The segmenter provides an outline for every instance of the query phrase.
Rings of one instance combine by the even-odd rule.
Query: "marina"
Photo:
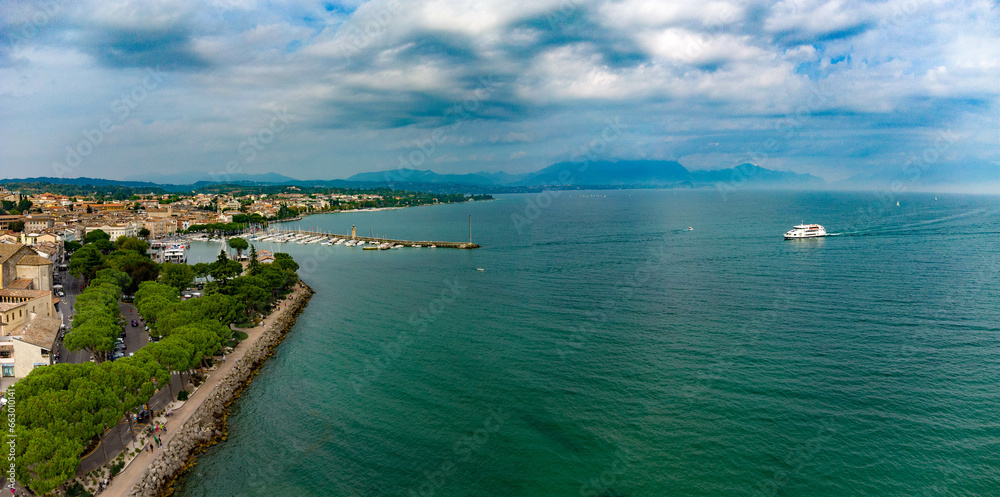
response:
[[[362,247],[366,250],[384,250],[402,248],[439,248],[472,249],[481,248],[478,244],[470,242],[430,241],[417,241],[396,239],[376,236],[359,236],[353,228],[350,235],[301,230],[286,230],[268,229],[266,230],[252,230],[227,237],[210,237],[205,234],[189,235],[185,240],[192,240],[224,243],[230,238],[234,237],[243,238],[252,243],[293,243],[301,245],[316,244],[328,246]],[[184,243],[175,240],[159,242],[166,248],[173,244]]]

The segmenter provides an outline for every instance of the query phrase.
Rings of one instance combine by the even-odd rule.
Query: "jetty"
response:
[[[273,230],[249,232],[240,237],[255,236],[301,236],[318,237],[328,240],[338,239],[351,240],[368,243],[388,243],[394,245],[401,245],[405,247],[431,247],[442,248],[473,249],[480,248],[480,245],[471,242],[427,241],[422,241],[404,240],[381,237],[369,236],[363,236],[353,233],[349,235],[307,230]]]

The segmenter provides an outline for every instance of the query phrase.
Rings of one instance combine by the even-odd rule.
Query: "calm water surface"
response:
[[[297,225],[346,234],[356,224],[359,233],[407,239],[467,240],[469,214],[480,250],[410,249],[379,251],[312,245],[259,245],[291,253],[302,266],[300,274],[317,292],[290,334],[232,410],[230,437],[201,458],[177,491],[180,496],[719,496],[996,495],[1000,488],[1000,197],[903,195],[898,207],[871,194],[729,193],[666,190],[567,192],[537,202],[536,195],[501,196],[497,201],[308,217]],[[783,242],[780,234],[801,221],[822,223],[836,237]],[[220,244],[195,244],[190,262],[213,259]]]

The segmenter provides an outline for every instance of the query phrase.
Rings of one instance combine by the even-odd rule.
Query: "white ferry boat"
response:
[[[827,236],[827,232],[823,226],[816,224],[801,224],[793,226],[793,229],[784,234],[784,239],[797,239],[804,238],[823,237]]]
[[[186,251],[186,245],[182,243],[180,244],[172,244],[165,249],[163,253],[163,262],[182,264],[187,262]]]

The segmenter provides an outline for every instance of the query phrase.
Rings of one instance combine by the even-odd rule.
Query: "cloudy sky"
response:
[[[227,0],[185,0],[0,1],[0,177],[81,176],[120,179],[198,171],[211,174],[276,172],[301,179],[327,179],[404,166],[446,173],[489,171],[527,172],[587,151],[604,158],[677,160],[691,169],[718,169],[749,161],[768,168],[811,173],[833,181],[866,171],[897,168],[933,148],[940,161],[1000,161],[1000,9],[994,1],[892,0],[877,2],[802,0],[779,1],[555,0],[385,0],[334,2]]]

